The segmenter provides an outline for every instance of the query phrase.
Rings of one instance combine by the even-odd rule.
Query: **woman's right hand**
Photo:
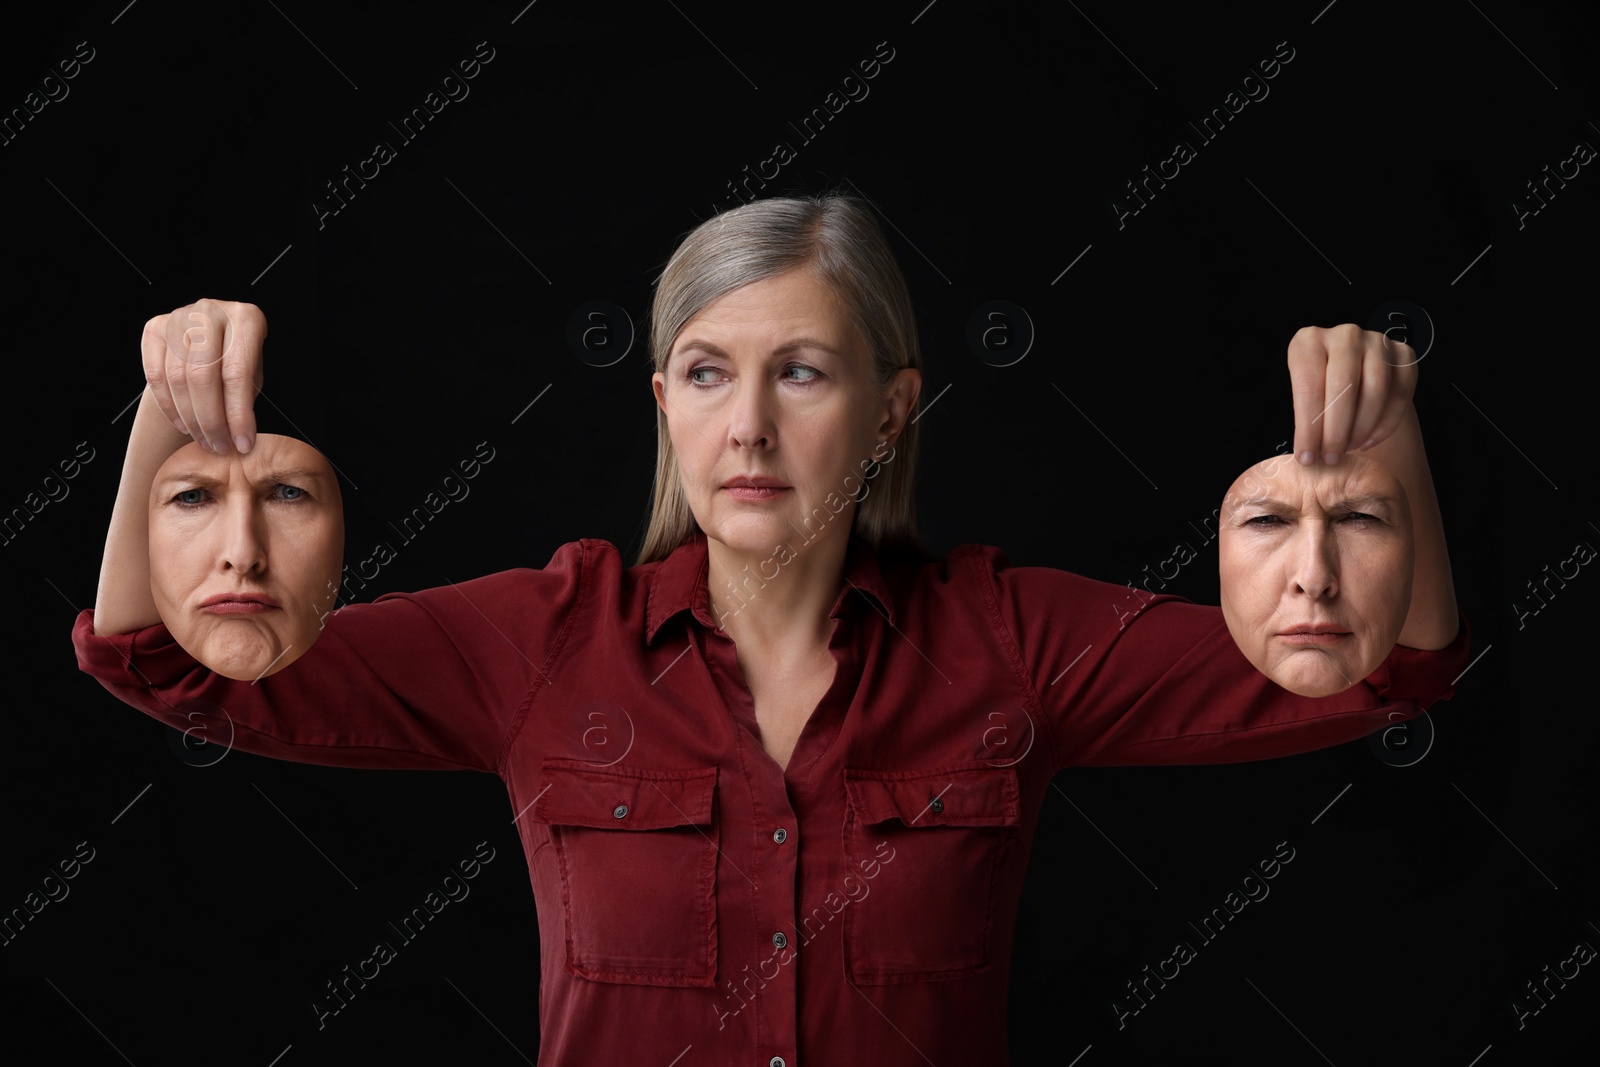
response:
[[[254,445],[256,428],[252,404],[263,383],[262,350],[268,327],[262,311],[252,303],[203,299],[147,321],[141,339],[142,363],[153,399],[171,424],[212,452],[223,454],[235,451],[246,454]]]

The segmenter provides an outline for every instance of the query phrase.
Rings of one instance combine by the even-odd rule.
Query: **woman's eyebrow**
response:
[[[779,356],[787,355],[800,350],[816,350],[825,352],[842,358],[842,353],[830,344],[814,337],[805,336],[792,339],[773,349],[770,355]],[[682,355],[690,351],[698,350],[719,358],[729,358],[728,353],[717,345],[707,340],[699,339],[690,339],[675,350],[674,355]]]
[[[680,355],[693,351],[703,351],[711,355],[725,358],[727,354],[718,346],[708,341],[697,339],[691,339],[682,343],[671,355],[675,356]]]
[[[773,355],[785,355],[802,350],[816,350],[840,357],[844,355],[831,345],[819,339],[811,337],[799,337],[791,340],[773,350]]]

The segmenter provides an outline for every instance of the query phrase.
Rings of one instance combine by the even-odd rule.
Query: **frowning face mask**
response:
[[[1393,648],[1409,610],[1414,551],[1409,505],[1398,479],[1376,461],[1352,453],[1335,466],[1304,466],[1284,455],[1254,465],[1236,479],[1222,504],[1219,534],[1219,568],[1223,614],[1236,644],[1255,667],[1285,689],[1306,696],[1326,696],[1351,688],[1375,670]]]
[[[341,496],[336,478],[326,459],[307,443],[282,435],[260,434],[251,453],[216,455],[191,442],[168,457],[156,475],[150,496],[149,539],[152,592],[159,614],[176,641],[198,661],[225,677],[252,681],[283,669],[310,648],[335,602],[341,572],[344,534]]]

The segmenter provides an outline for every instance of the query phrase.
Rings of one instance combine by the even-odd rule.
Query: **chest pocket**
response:
[[[549,760],[543,765],[544,791],[527,816],[548,826],[560,871],[567,971],[592,980],[655,986],[713,986],[717,949],[715,882],[719,825],[714,818],[716,770],[660,770],[594,766],[578,760]]]
[[[1019,790],[1014,769],[988,767],[896,772],[845,769],[847,812],[844,846],[849,863],[869,881],[866,895],[846,910],[844,932],[846,967],[855,983],[878,984],[961,977],[984,970],[991,964],[991,928],[997,873],[1008,848],[1022,848],[1015,831],[1020,821]]]

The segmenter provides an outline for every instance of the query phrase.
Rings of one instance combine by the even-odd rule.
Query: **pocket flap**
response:
[[[622,830],[653,830],[678,826],[711,825],[717,768],[698,770],[657,770],[595,766],[578,760],[546,761],[542,767],[544,783],[540,795],[527,814],[535,821],[548,824]]]
[[[1011,826],[1019,823],[1020,805],[1016,771],[1010,768],[964,767],[925,771],[898,772],[845,769],[845,783],[849,801],[863,825],[897,819],[909,827],[952,826]]]

